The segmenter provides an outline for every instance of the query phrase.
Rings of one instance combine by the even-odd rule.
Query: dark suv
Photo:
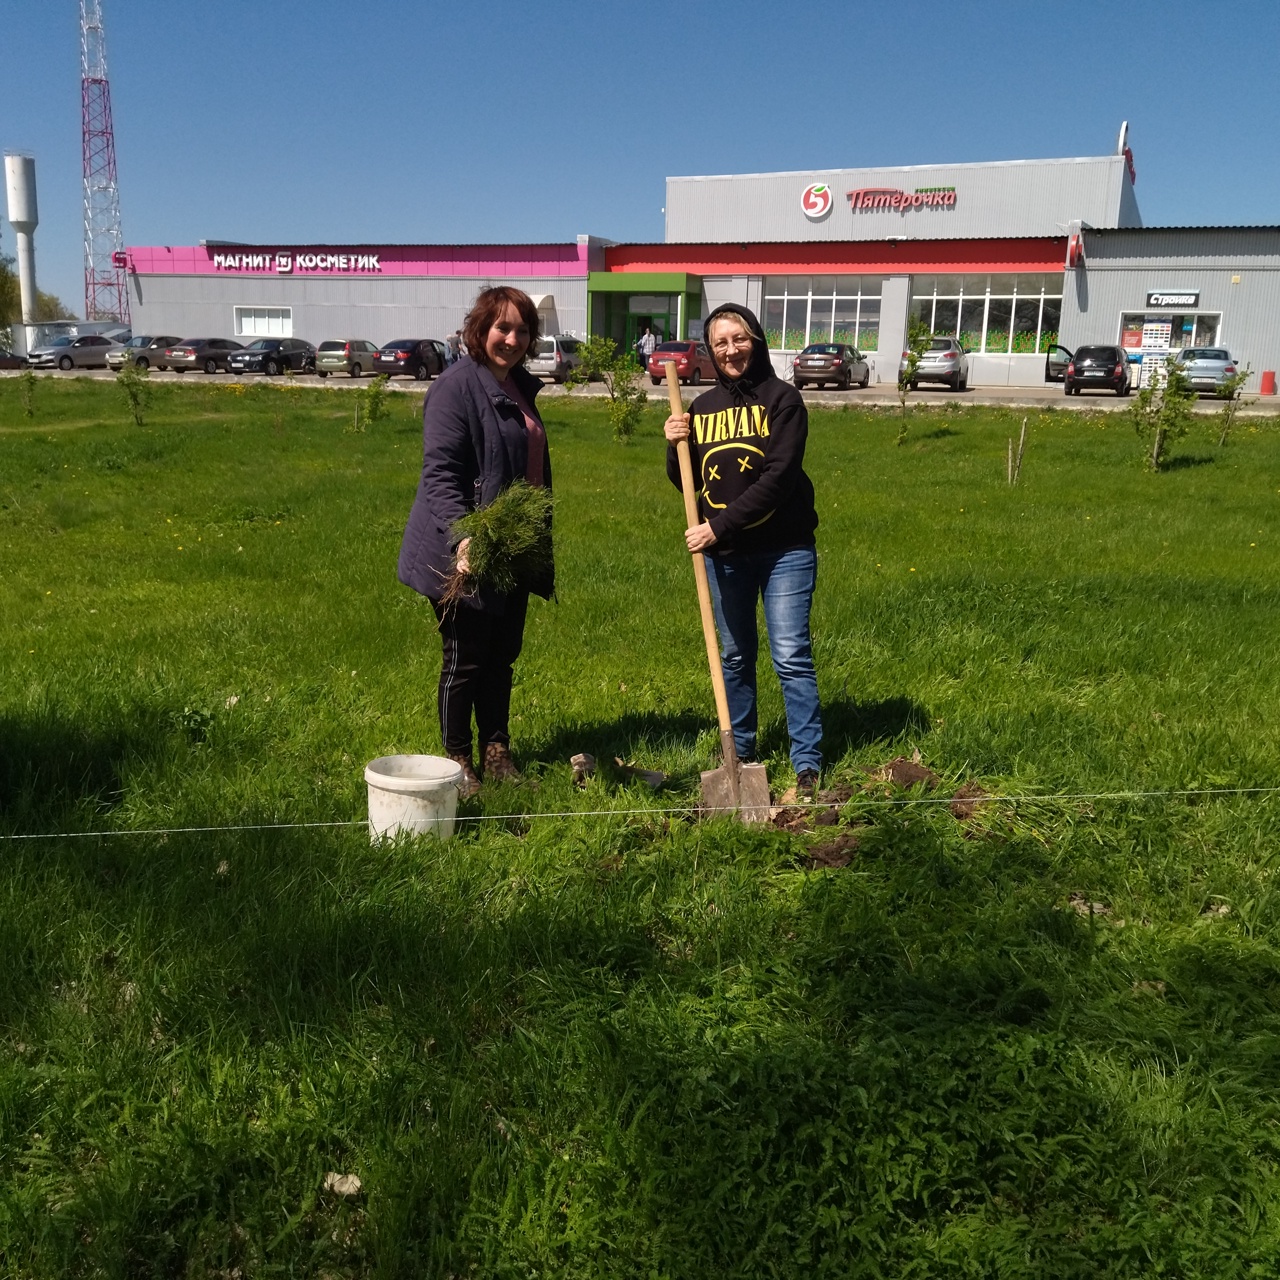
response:
[[[388,342],[374,357],[373,372],[390,376],[405,375],[424,381],[443,372],[445,363],[437,343],[431,340],[417,340],[406,339]]]
[[[1065,394],[1078,395],[1082,389],[1110,390],[1118,396],[1129,396],[1131,388],[1129,369],[1126,353],[1121,347],[1109,346],[1084,346],[1077,349],[1067,366],[1064,378]]]

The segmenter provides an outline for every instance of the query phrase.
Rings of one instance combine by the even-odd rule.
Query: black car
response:
[[[1121,347],[1109,346],[1084,346],[1077,349],[1066,367],[1064,378],[1065,394],[1078,395],[1082,389],[1110,390],[1118,396],[1129,396],[1131,385],[1127,355]]]
[[[3,348],[0,348],[0,369],[20,369],[24,367],[26,363],[24,359]]]
[[[402,339],[390,342],[384,345],[374,358],[373,371],[391,377],[399,375],[410,376],[419,381],[426,380],[443,372],[445,361],[442,354],[442,345],[433,340]]]
[[[315,371],[316,350],[310,343],[294,338],[261,338],[229,355],[226,365],[232,374],[259,373],[275,377],[286,370],[307,373]]]
[[[1065,380],[1066,369],[1073,357],[1073,352],[1059,344],[1051,344],[1046,351],[1045,372],[1044,378],[1045,382],[1061,382]]]

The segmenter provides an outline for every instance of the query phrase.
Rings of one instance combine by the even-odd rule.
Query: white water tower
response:
[[[5,153],[5,164],[8,220],[14,228],[21,300],[22,323],[29,326],[35,323],[37,291],[36,286],[34,244],[34,232],[38,222],[34,157],[20,153]]]

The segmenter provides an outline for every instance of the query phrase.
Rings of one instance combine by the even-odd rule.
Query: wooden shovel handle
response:
[[[736,779],[737,757],[733,739],[723,673],[705,560],[701,553],[693,553],[692,557],[701,615],[702,626],[712,680],[725,763],[732,766]],[[686,439],[677,443],[677,450],[687,526],[691,527],[702,523],[698,510],[696,489],[689,446]],[[678,373],[674,362],[666,362],[664,366],[672,416],[683,416],[685,412],[681,397]]]

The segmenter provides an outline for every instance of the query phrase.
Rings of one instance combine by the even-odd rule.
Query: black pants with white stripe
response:
[[[443,658],[438,690],[438,705],[444,749],[450,755],[471,754],[473,713],[481,751],[490,742],[509,744],[509,717],[514,663],[521,652],[529,593],[520,591],[505,598],[505,611],[499,615],[461,606],[444,608],[432,601],[443,642]]]

